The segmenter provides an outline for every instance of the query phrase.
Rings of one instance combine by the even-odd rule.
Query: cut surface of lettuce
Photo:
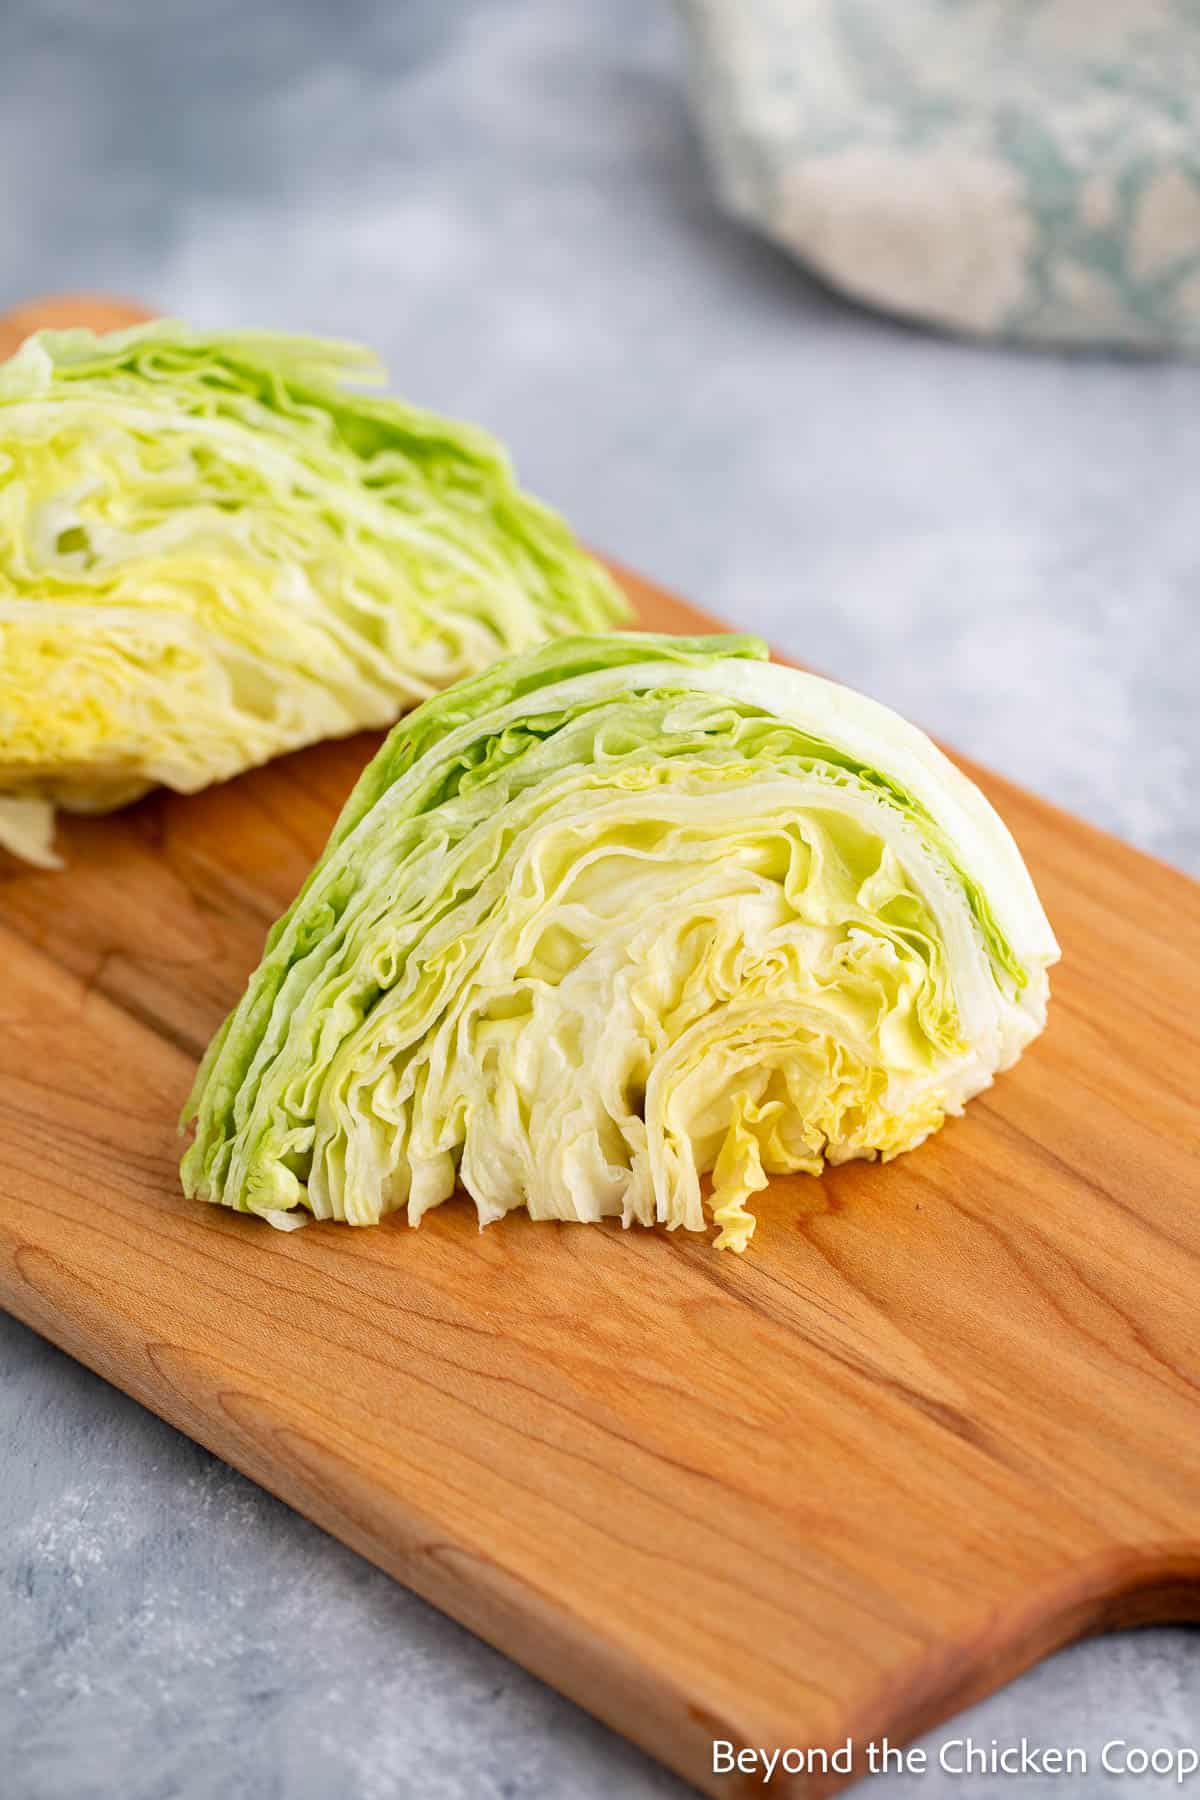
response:
[[[918,731],[878,704],[827,681],[768,663],[757,640],[613,634],[545,645],[435,697],[399,724],[361,778],[305,886],[270,934],[261,964],[205,1057],[184,1117],[196,1127],[182,1167],[187,1193],[278,1221],[298,1211],[364,1225],[402,1208],[413,1225],[461,1186],[486,1224],[519,1207],[537,1218],[718,1229],[717,1244],[743,1250],[755,1225],[748,1202],[770,1175],[910,1150],[1011,1063],[1043,1026],[1055,940],[1014,841],[981,793]]]
[[[307,742],[393,722],[404,709],[509,653],[557,636],[605,629],[628,614],[618,588],[554,514],[518,489],[504,453],[484,432],[345,385],[383,376],[372,354],[350,345],[265,332],[205,333],[165,321],[99,337],[83,330],[37,333],[0,370],[0,845],[47,861],[53,806],[104,812],[160,783],[188,792]]]

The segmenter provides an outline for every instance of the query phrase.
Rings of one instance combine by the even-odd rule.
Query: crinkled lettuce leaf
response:
[[[394,721],[399,712],[507,654],[557,636],[604,630],[629,610],[608,574],[578,546],[561,519],[518,489],[504,453],[486,433],[345,385],[383,378],[374,356],[356,346],[266,332],[204,333],[160,321],[100,338],[82,330],[36,333],[0,370],[0,801],[20,801],[19,829],[0,826],[0,842],[22,854],[45,842],[52,806],[107,811],[160,782],[188,792],[304,743]]]
[[[911,1149],[1010,1064],[1043,1026],[1055,941],[1014,841],[980,792],[916,729],[849,689],[769,663],[758,640],[617,634],[557,642],[515,658],[430,700],[399,724],[361,778],[302,892],[270,933],[262,962],[203,1062],[184,1118],[196,1128],[182,1167],[187,1193],[279,1221],[297,1211],[364,1225],[402,1208],[412,1224],[461,1186],[484,1224],[522,1206],[535,1218],[705,1227],[707,1205],[722,1245],[743,1250],[754,1228],[749,1200],[771,1175]]]

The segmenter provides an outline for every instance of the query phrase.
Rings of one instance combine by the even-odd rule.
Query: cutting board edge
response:
[[[68,1309],[49,1301],[20,1268],[22,1245],[0,1232],[0,1307],[44,1339],[358,1554],[589,1714],[716,1799],[739,1791],[704,1768],[693,1753],[680,1754],[680,1741],[694,1739],[708,1754],[713,1736],[724,1736],[739,1744],[750,1739],[676,1688],[630,1653],[498,1562],[487,1564],[487,1580],[478,1579],[485,1564],[474,1547],[450,1542],[444,1527],[396,1494],[386,1494],[386,1525],[374,1530],[362,1516],[380,1497],[364,1487],[361,1505],[326,1491],[291,1458],[281,1458],[275,1430],[235,1429],[229,1417],[189,1405],[177,1384],[167,1379],[137,1331],[113,1331],[121,1316],[110,1312],[103,1333],[75,1324]],[[447,1572],[455,1555],[473,1568],[475,1581],[455,1582]],[[783,1795],[809,1792],[776,1782]],[[348,1465],[333,1457],[346,1472],[347,1485],[355,1479]]]
[[[930,1657],[904,1688],[905,1742],[920,1736],[1070,1645],[1112,1632],[1163,1625],[1200,1623],[1200,1543],[1200,1539],[1141,1546],[1113,1546],[1062,1568],[1042,1586],[1030,1588],[1026,1607],[1005,1615],[1003,1630],[987,1628]],[[887,1734],[896,1742],[897,1684],[889,1683],[853,1727],[856,1742]]]
[[[761,1791],[757,1782],[712,1773],[711,1743],[717,1736],[740,1747],[785,1747],[795,1740],[784,1722],[740,1728],[713,1706],[698,1703],[588,1621],[579,1619],[512,1569],[449,1537],[445,1528],[395,1492],[372,1491],[342,1458],[322,1452],[341,1473],[332,1481],[317,1480],[308,1461],[279,1453],[288,1420],[269,1421],[270,1404],[257,1396],[190,1396],[164,1369],[136,1320],[94,1308],[91,1323],[77,1325],[69,1305],[51,1300],[22,1267],[30,1247],[3,1231],[0,1261],[0,1304],[21,1322],[451,1618],[716,1800]],[[889,1674],[847,1724],[859,1747],[886,1735],[893,1744],[908,1744],[1068,1645],[1112,1629],[1200,1621],[1200,1537],[1197,1541],[1115,1546],[1065,1566],[1027,1594],[1026,1604],[955,1640],[942,1639],[901,1678]],[[793,1800],[820,1800],[859,1779],[861,1768],[852,1778],[774,1778],[773,1789]],[[248,1424],[228,1402],[236,1398],[252,1404],[259,1422]],[[90,1289],[78,1282],[79,1313],[89,1311]],[[470,1565],[470,1579],[454,1579],[455,1560]]]

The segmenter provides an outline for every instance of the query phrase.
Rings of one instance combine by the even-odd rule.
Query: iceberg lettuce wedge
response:
[[[707,1205],[722,1245],[743,1250],[754,1228],[748,1201],[770,1175],[911,1149],[1010,1064],[1043,1026],[1055,941],[1014,841],[982,795],[923,735],[878,704],[821,679],[770,664],[757,640],[616,634],[547,644],[437,696],[400,723],[362,776],[304,888],[270,933],[261,965],[205,1057],[184,1117],[196,1127],[182,1167],[187,1193],[282,1222],[300,1211],[363,1225],[403,1208],[411,1224],[462,1186],[486,1223],[522,1206],[535,1218],[705,1227]]]
[[[383,378],[375,358],[354,346],[271,333],[204,333],[164,321],[101,337],[79,330],[35,334],[0,370],[0,845],[47,862],[53,806],[108,811],[160,783],[188,792],[309,741],[393,722],[403,710],[504,655],[556,636],[605,629],[628,613],[616,586],[555,515],[518,489],[504,454],[486,433],[344,385]]]

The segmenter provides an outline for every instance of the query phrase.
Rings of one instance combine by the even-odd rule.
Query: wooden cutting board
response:
[[[63,825],[66,872],[41,873],[0,858],[0,1303],[714,1795],[750,1791],[750,1776],[713,1776],[711,1745],[855,1746],[916,1734],[1073,1637],[1119,1623],[1200,1617],[1200,1114],[1200,887],[1004,782],[973,769],[1021,842],[1063,946],[1047,1034],[1015,1069],[925,1147],[885,1169],[860,1165],[771,1183],[751,1251],[741,1260],[688,1235],[507,1221],[481,1234],[461,1201],[431,1214],[420,1229],[314,1226],[292,1235],[181,1198],[175,1120],[200,1052],[257,960],[266,929],[299,885],[375,739],[360,738],[298,754],[191,800],[161,793],[112,818]],[[715,622],[642,582],[625,576],[646,627],[702,631]],[[774,1792],[817,1795],[839,1782],[775,1776]]]

